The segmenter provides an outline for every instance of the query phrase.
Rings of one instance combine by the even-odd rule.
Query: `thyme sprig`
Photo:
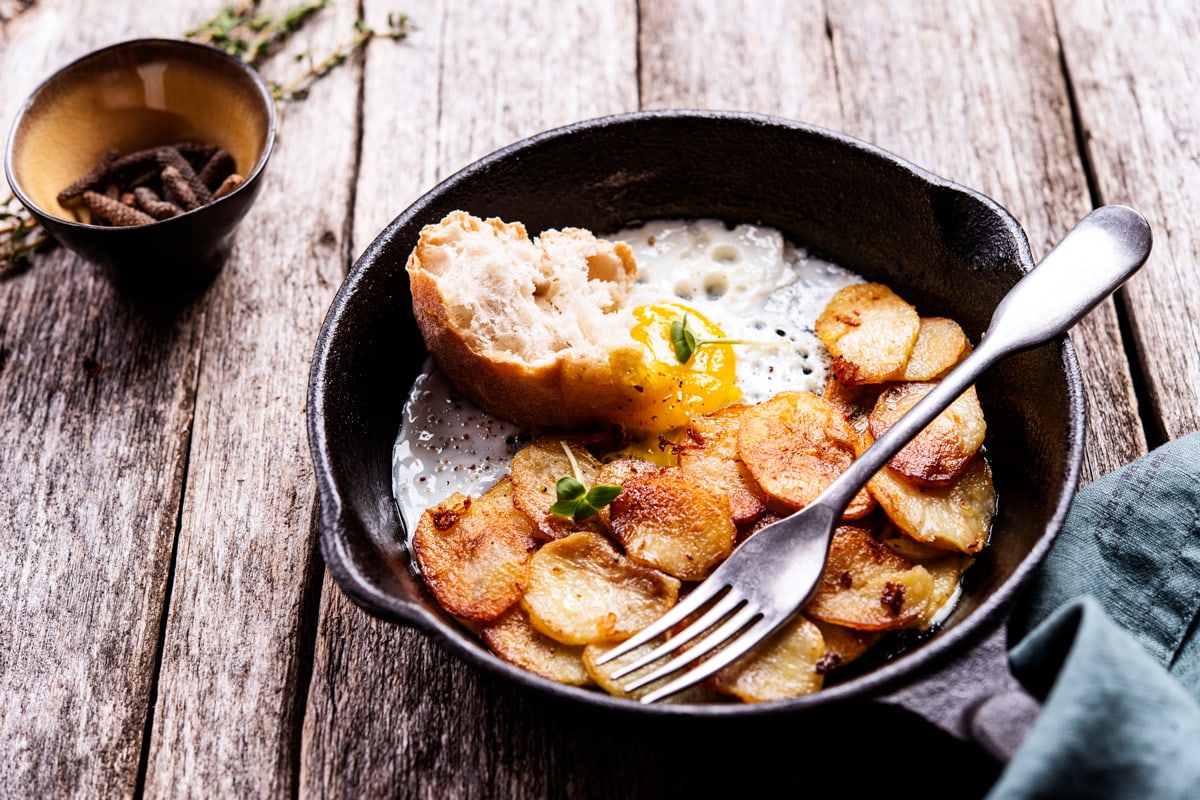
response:
[[[22,268],[32,252],[47,241],[47,236],[24,206],[10,193],[0,204],[0,277],[6,276]]]
[[[573,475],[560,478],[556,483],[556,501],[548,510],[554,515],[581,521],[595,515],[599,510],[613,501],[623,491],[621,486],[600,484],[587,488],[582,479],[581,471],[575,458],[566,442],[560,442],[571,466]]]
[[[258,0],[245,0],[222,9],[216,16],[185,33],[185,39],[216,47],[256,67],[274,55],[321,10],[328,6],[329,0],[311,0],[277,15],[259,11]],[[407,37],[413,27],[405,14],[389,14],[385,30],[376,30],[360,18],[355,22],[353,37],[318,61],[309,51],[296,55],[296,61],[307,63],[307,69],[286,84],[270,83],[272,94],[279,101],[303,100],[314,83],[325,77],[373,39],[382,38],[399,41]]]

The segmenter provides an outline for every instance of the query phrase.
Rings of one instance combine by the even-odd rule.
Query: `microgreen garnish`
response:
[[[729,345],[746,343],[740,340],[722,339],[698,339],[688,327],[688,316],[685,312],[683,319],[673,321],[670,326],[669,334],[676,358],[680,364],[688,363],[697,349],[704,346],[724,344]]]
[[[621,491],[621,487],[612,485],[596,485],[588,489],[582,481],[582,475],[575,457],[565,442],[560,443],[571,465],[573,476],[565,476],[556,481],[556,501],[548,510],[555,515],[581,521],[595,515],[599,510],[613,501]]]

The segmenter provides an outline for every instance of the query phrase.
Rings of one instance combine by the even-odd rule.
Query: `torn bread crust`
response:
[[[632,252],[624,242],[608,242],[580,229],[549,230],[532,241],[522,224],[480,219],[457,210],[435,225],[426,226],[407,264],[416,318],[427,347],[440,367],[462,392],[488,412],[530,427],[569,427],[608,417],[613,408],[634,401],[620,364],[643,362],[642,348],[628,335],[634,324],[631,312],[622,306],[638,273]],[[584,380],[593,381],[583,393],[576,387]]]

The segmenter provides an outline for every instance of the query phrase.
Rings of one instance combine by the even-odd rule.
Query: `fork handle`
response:
[[[1064,333],[1117,288],[1145,263],[1152,245],[1149,225],[1140,213],[1126,206],[1110,205],[1097,208],[1081,220],[1035,268],[1018,281],[998,305],[979,345],[920,401],[885,432],[832,483],[818,501],[843,511],[860,488],[900,450],[977,380],[981,373],[1006,356],[1047,342]]]

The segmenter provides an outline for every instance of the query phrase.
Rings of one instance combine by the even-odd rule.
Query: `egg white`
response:
[[[830,357],[812,329],[816,319],[837,290],[863,278],[784,240],[778,231],[763,226],[741,225],[731,228],[716,220],[660,220],[607,237],[630,244],[640,272],[628,303],[630,307],[660,303],[679,303],[689,306],[720,327],[725,337],[749,343],[735,346],[737,383],[743,394],[742,402],[761,402],[784,390],[822,392],[827,379]],[[405,405],[402,426],[393,450],[393,493],[410,539],[422,512],[455,492],[476,495],[507,473],[511,457],[523,443],[524,432],[515,425],[487,414],[462,396],[431,362],[427,362]]]

